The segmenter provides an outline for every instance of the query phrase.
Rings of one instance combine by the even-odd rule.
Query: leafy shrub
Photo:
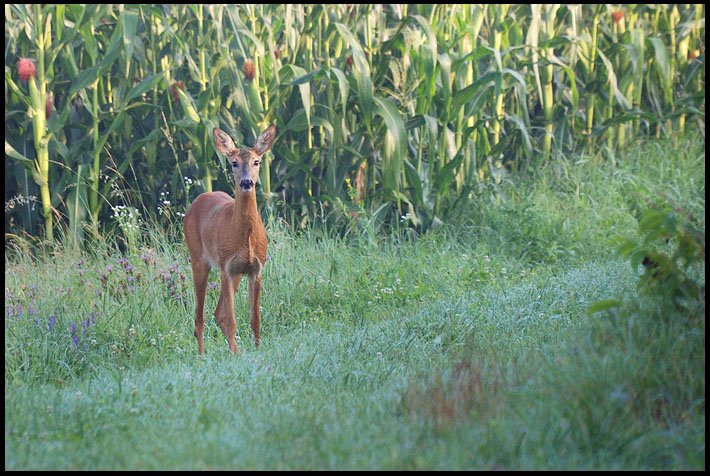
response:
[[[637,292],[642,296],[660,296],[677,310],[686,313],[692,318],[701,318],[705,312],[705,285],[704,280],[705,258],[705,244],[704,217],[698,219],[692,216],[679,207],[675,207],[665,201],[661,204],[650,204],[649,208],[642,210],[638,225],[638,236],[634,238],[625,238],[617,239],[617,251],[620,256],[629,260],[634,272],[642,265],[643,270],[637,285]],[[590,313],[619,305],[619,300],[598,301],[590,309]]]

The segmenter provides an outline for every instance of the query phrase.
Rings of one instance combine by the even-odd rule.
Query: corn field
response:
[[[436,227],[463,208],[476,206],[476,196],[516,171],[570,158],[589,150],[612,152],[634,140],[705,132],[704,5],[279,5],[5,5],[5,233],[82,243],[118,226],[129,243],[146,220],[181,223],[181,212],[201,191],[232,190],[224,159],[216,153],[211,138],[214,126],[227,131],[244,147],[271,123],[277,126],[277,138],[263,165],[257,191],[262,213],[276,215],[295,228],[315,219],[328,221],[346,231],[367,224],[393,223],[423,231]]]

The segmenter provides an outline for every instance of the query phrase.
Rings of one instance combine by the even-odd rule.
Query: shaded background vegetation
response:
[[[543,167],[553,161],[567,161],[591,147],[613,160],[617,149],[643,137],[679,137],[689,128],[704,131],[704,5],[246,5],[5,5],[5,151],[5,232],[33,238],[62,238],[78,243],[117,227],[129,245],[147,219],[177,225],[186,206],[202,191],[231,189],[231,183],[211,141],[211,130],[218,125],[233,134],[237,142],[248,145],[270,123],[280,131],[260,177],[259,202],[265,215],[278,215],[292,229],[317,218],[345,232],[361,226],[402,225],[421,231],[432,229],[473,203],[484,188],[498,185],[512,169]]]

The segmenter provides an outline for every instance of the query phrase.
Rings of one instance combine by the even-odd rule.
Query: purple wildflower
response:
[[[79,343],[78,342],[78,338],[77,336],[73,336],[73,342],[76,347],[78,347]]]
[[[73,336],[76,332],[76,325],[73,321],[71,324],[72,327],[71,332],[71,333]]]
[[[168,265],[168,270],[172,272],[173,273],[177,273],[179,265],[178,261],[174,261],[169,267]]]
[[[141,258],[146,265],[155,263],[154,262],[153,259],[153,255],[149,252],[144,254],[143,255],[142,253]]]
[[[50,315],[48,321],[48,328],[51,332],[56,325],[56,316],[52,315]]]

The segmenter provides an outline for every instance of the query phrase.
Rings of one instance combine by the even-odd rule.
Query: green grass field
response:
[[[39,254],[21,241],[5,239],[5,469],[292,469],[598,469],[705,469],[705,320],[691,320],[658,297],[637,294],[638,272],[615,254],[611,238],[636,235],[639,211],[662,194],[700,219],[704,236],[705,170],[704,138],[685,141],[652,141],[631,147],[615,159],[582,158],[576,163],[553,161],[545,167],[485,188],[461,208],[455,222],[418,238],[403,229],[384,236],[361,226],[345,238],[316,224],[297,232],[285,230],[276,217],[266,217],[270,257],[263,273],[261,348],[255,351],[249,325],[245,282],[237,292],[236,311],[241,358],[229,355],[226,342],[212,316],[220,289],[207,289],[205,357],[200,359],[192,332],[194,299],[186,247],[179,236],[146,225],[139,248],[121,255],[115,236],[82,253],[65,249]],[[605,299],[621,299],[620,307],[588,315],[589,305]],[[694,270],[703,285],[705,270]]]

